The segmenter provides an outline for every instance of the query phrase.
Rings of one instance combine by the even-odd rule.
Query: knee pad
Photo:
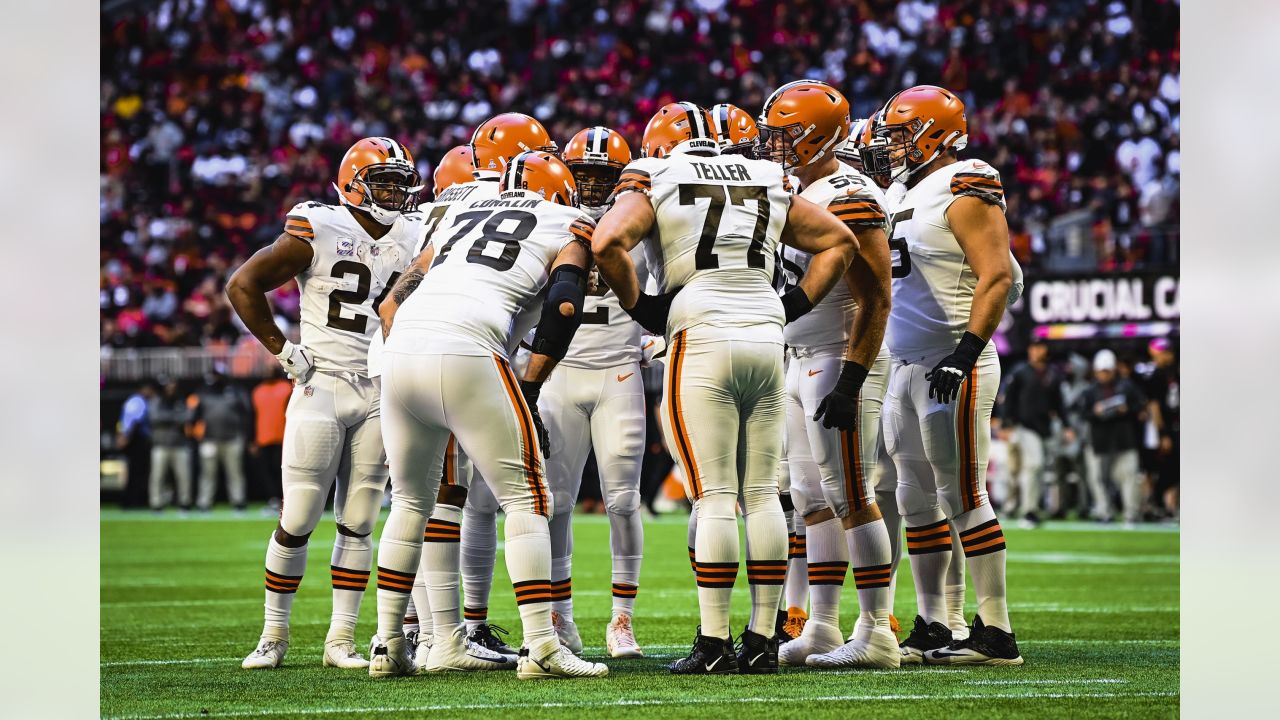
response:
[[[931,490],[927,490],[911,476],[912,471],[904,469],[895,492],[897,505],[900,515],[904,517],[932,511],[939,506],[937,494]],[[917,462],[919,472],[932,472],[930,466],[921,462]]]
[[[770,487],[743,489],[743,512],[744,516],[759,512],[772,510],[781,513],[781,503],[776,488]]]
[[[556,515],[564,513],[571,513],[577,498],[572,497],[567,489],[558,489],[553,491],[549,494],[551,515]]]
[[[317,473],[324,472],[332,466],[335,455],[342,449],[343,433],[336,420],[318,415],[300,415],[289,420],[294,424],[289,434],[287,446],[283,462],[286,469],[304,473]]]
[[[639,492],[633,488],[629,488],[608,493],[606,499],[606,509],[609,514],[627,516],[634,514],[639,509],[640,501]]]
[[[698,500],[695,506],[699,524],[709,519],[736,521],[736,515],[737,497],[730,493],[715,493],[709,495],[705,495]]]

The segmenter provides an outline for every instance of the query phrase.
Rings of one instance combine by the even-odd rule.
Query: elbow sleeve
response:
[[[587,271],[574,265],[564,264],[553,269],[548,285],[548,290],[534,338],[532,348],[534,353],[546,355],[558,360],[563,358],[581,322],[587,279]],[[573,307],[573,314],[567,317],[560,311],[561,305],[567,302]]]

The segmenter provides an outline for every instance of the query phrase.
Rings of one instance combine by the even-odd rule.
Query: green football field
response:
[[[330,608],[329,556],[334,533],[330,516],[313,535],[308,571],[295,600],[292,640],[284,666],[274,671],[243,671],[238,662],[255,646],[261,623],[263,556],[275,520],[256,516],[239,520],[224,512],[193,519],[105,510],[101,514],[101,714],[110,718],[320,717],[490,717],[574,718],[591,715],[627,718],[715,717],[723,712],[789,718],[908,717],[1063,718],[1169,717],[1177,715],[1179,696],[1179,534],[1163,527],[1127,532],[1074,524],[1051,525],[1031,532],[1008,527],[1010,610],[1026,665],[1019,668],[921,668],[892,671],[820,671],[784,668],[778,676],[674,677],[664,666],[687,650],[697,623],[696,593],[687,560],[684,516],[669,516],[648,523],[635,626],[645,659],[611,662],[607,679],[524,683],[510,673],[456,674],[374,681],[363,673],[322,668],[319,660]],[[610,607],[608,526],[602,515],[575,518],[574,611],[591,659],[603,659],[603,633]],[[501,557],[491,605],[491,620],[520,634],[518,616]],[[907,624],[915,612],[910,573],[901,573],[895,612]],[[375,593],[368,591],[357,636],[364,643],[375,630]],[[746,623],[747,603],[744,572],[734,599],[734,632]],[[857,609],[850,582],[841,616],[847,634]]]

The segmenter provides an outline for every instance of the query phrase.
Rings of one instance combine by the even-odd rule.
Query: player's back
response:
[[[417,212],[402,213],[382,238],[372,239],[346,207],[305,201],[294,206],[288,214],[285,231],[311,245],[313,253],[310,266],[297,277],[300,293],[301,343],[313,354],[316,367],[321,370],[367,373],[367,354],[372,335],[379,326],[378,305],[412,258],[412,251],[422,223],[422,214]]]
[[[519,317],[548,281],[552,261],[575,236],[589,243],[594,224],[581,210],[552,203],[524,191],[513,191],[493,199],[461,201],[450,206],[427,237],[434,250],[434,259],[420,286],[399,308],[386,346],[389,352],[475,355],[493,353],[506,357]]]
[[[670,334],[695,326],[730,327],[784,323],[783,307],[772,285],[776,254],[791,202],[781,167],[773,163],[736,156],[698,156],[676,153],[664,159],[646,158],[631,163],[622,174],[620,188],[632,182],[648,189],[656,217],[655,229],[645,244],[649,268],[663,292],[680,289],[672,304],[667,327]]]
[[[963,335],[967,326],[977,279],[950,227],[946,211],[959,197],[974,196],[1005,209],[1002,189],[998,172],[984,161],[970,159],[956,162],[932,173],[910,188],[893,207],[890,246],[901,254],[894,267],[893,302],[886,335],[891,352],[896,359],[915,361],[952,350]]]
[[[887,209],[883,193],[871,180],[844,163],[839,163],[837,171],[815,181],[801,191],[800,196],[829,211],[846,224],[862,227],[885,227],[887,223]],[[857,305],[847,284],[842,280],[808,313],[786,326],[784,334],[789,347],[816,347],[847,343]],[[800,278],[808,269],[812,255],[794,247],[784,247],[783,252],[786,267]]]

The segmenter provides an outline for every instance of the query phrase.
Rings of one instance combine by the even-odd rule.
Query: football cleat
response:
[[[809,656],[831,652],[843,645],[843,637],[837,627],[816,620],[808,622],[800,636],[780,646],[778,652],[779,664],[786,666],[804,666]]]
[[[482,671],[510,669],[514,664],[505,656],[468,640],[464,626],[458,625],[449,636],[435,638],[428,653],[425,665],[425,671],[430,672],[459,671]]]
[[[780,642],[787,642],[782,639],[784,633],[790,639],[798,638],[801,635],[809,617],[803,608],[795,607],[790,607],[787,611],[787,618],[784,624],[782,634],[779,634],[778,638]]]
[[[373,678],[382,678],[415,675],[418,671],[407,651],[407,643],[402,635],[398,634],[384,643],[376,634],[370,641],[369,675]]]
[[[903,654],[897,643],[896,637],[889,628],[874,628],[867,639],[856,639],[842,645],[827,653],[810,655],[806,660],[806,664],[813,667],[828,668],[864,668],[897,669],[903,661]]]
[[[737,655],[737,661],[738,669],[741,674],[774,674],[778,672],[779,662],[778,657],[779,647],[777,638],[768,638],[745,628],[740,638],[740,649]]]
[[[432,633],[417,633],[417,642],[414,646],[413,655],[414,663],[420,672],[426,672],[426,667],[430,651],[433,645],[434,639]]]
[[[732,640],[700,635],[700,626],[689,656],[675,661],[668,666],[672,674],[724,674],[735,673],[739,670]]]
[[[930,650],[924,653],[923,660],[925,664],[936,665],[971,665],[1016,666],[1024,664],[1013,633],[1006,632],[996,627],[984,625],[980,617],[976,616],[968,638],[953,642],[943,648]]]
[[[242,661],[242,669],[267,669],[279,667],[288,649],[289,641],[262,638],[255,650]]]
[[[612,619],[606,628],[606,648],[609,655],[614,658],[638,658],[643,657],[643,652],[636,641],[632,626],[632,617],[627,614],[619,614]]]
[[[356,649],[353,640],[336,639],[325,642],[323,661],[323,666],[344,669],[363,669],[369,667],[369,661],[360,655]]]
[[[901,626],[899,620],[891,613],[889,617],[890,630],[895,634],[895,636],[901,632]]]
[[[914,626],[906,640],[900,642],[901,664],[922,664],[924,653],[945,647],[952,642],[951,630],[940,622],[926,623],[922,617],[917,615],[914,621]]]
[[[562,645],[558,645],[552,653],[540,659],[533,658],[527,649],[521,649],[517,663],[517,677],[522,680],[569,678],[591,678],[604,677],[609,673],[605,664],[587,661],[578,657]]]
[[[775,634],[781,645],[795,638],[786,632],[785,627],[788,617],[786,611],[778,610],[775,626]]]
[[[518,654],[517,650],[506,643],[498,636],[505,636],[509,634],[507,630],[499,626],[484,623],[475,627],[468,635],[468,641],[500,654],[507,658],[509,663],[515,663]]]
[[[407,645],[407,650],[411,656],[416,654],[419,643],[423,636],[419,630],[412,631],[405,631],[404,635]]]
[[[575,622],[566,618],[558,612],[552,611],[552,625],[561,644],[575,654],[580,654],[584,646]]]

